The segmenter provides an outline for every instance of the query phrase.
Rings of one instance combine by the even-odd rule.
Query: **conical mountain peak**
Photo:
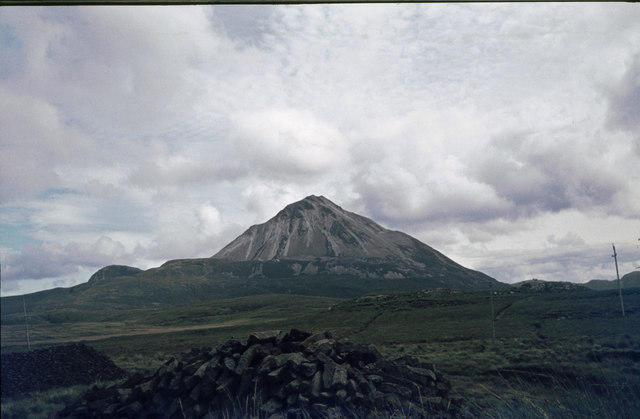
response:
[[[302,200],[289,204],[277,214],[275,218],[286,217],[298,217],[306,213],[315,211],[336,212],[342,211],[342,208],[341,208],[323,196],[310,195]]]
[[[262,268],[282,272],[289,272],[294,275],[338,274],[370,278],[407,278],[414,277],[431,278],[445,286],[445,276],[450,283],[455,278],[463,283],[494,281],[485,275],[463,267],[429,246],[402,232],[388,230],[368,218],[345,210],[325,197],[313,195],[288,205],[267,222],[251,227],[211,258],[253,263],[251,275],[267,275]]]
[[[253,226],[214,256],[216,258],[244,261],[250,260],[299,259],[326,257],[382,257],[388,253],[375,250],[379,245],[372,244],[376,236],[385,229],[369,219],[344,210],[325,197],[312,195],[300,201],[288,205],[274,217],[265,223]]]

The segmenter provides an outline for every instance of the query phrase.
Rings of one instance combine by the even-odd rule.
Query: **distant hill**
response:
[[[553,281],[545,281],[537,279],[532,279],[530,280],[524,281],[512,284],[515,291],[530,292],[553,292],[576,291],[583,291],[588,289],[586,286],[579,284],[569,282]]]
[[[430,288],[444,288],[470,290],[498,289],[510,287],[482,273],[463,267],[434,249],[405,233],[387,230],[368,218],[344,210],[324,197],[311,196],[286,207],[266,223],[253,226],[210,258],[172,260],[159,267],[146,270],[120,265],[108,266],[97,271],[87,283],[65,289],[61,288],[30,294],[26,303],[35,310],[75,310],[122,309],[169,306],[194,302],[264,294],[294,294],[349,298],[373,292],[416,290]],[[2,317],[21,313],[23,309],[21,296],[2,298]]]
[[[602,290],[617,289],[618,285],[617,280],[609,280],[595,279],[583,284],[587,287],[596,290]],[[621,286],[624,288],[633,288],[640,287],[640,271],[634,271],[621,276]]]
[[[101,280],[114,278],[128,276],[134,276],[144,271],[138,268],[128,266],[120,265],[111,265],[106,267],[102,268],[95,273],[89,278],[89,282],[92,282]]]

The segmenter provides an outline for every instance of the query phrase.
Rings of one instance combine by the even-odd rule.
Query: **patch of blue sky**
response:
[[[14,28],[9,24],[7,24],[3,18],[2,10],[0,10],[0,63],[2,63],[0,74],[0,79],[10,79],[21,74],[24,70],[24,64],[25,54],[24,47],[19,37],[16,33]]]
[[[125,198],[120,199],[111,197],[101,201],[93,214],[95,218],[92,223],[92,230],[99,231],[125,231],[133,233],[147,233],[153,231],[154,227],[152,218],[148,216],[148,209],[146,206]]]
[[[46,199],[55,197],[59,197],[65,195],[76,194],[77,192],[70,188],[49,188],[37,196],[37,199]]]
[[[3,221],[0,224],[0,246],[10,249],[18,251],[28,244],[34,244],[42,242],[30,236],[31,228],[29,224],[10,224]],[[0,211],[1,214],[4,211]],[[0,215],[0,217],[5,218]]]
[[[16,35],[14,29],[9,25],[0,23],[0,40],[2,43],[3,49],[7,48],[14,49],[19,49],[22,45],[19,39]],[[0,13],[0,20],[1,18],[1,11]]]

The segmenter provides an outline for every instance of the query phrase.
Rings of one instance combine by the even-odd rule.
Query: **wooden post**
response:
[[[24,296],[23,297],[23,306],[25,322],[26,338],[27,338],[28,348],[29,352],[31,350],[30,341],[29,330],[28,325],[28,321],[26,309],[26,300]]]
[[[615,247],[616,246],[612,243],[613,250],[614,254],[611,256],[614,257],[616,270],[617,279],[618,285],[620,302],[621,306],[622,316],[625,317],[625,313],[622,294],[621,283],[619,275],[619,273],[617,261],[617,255]]]
[[[496,333],[495,328],[495,320],[494,307],[493,294],[493,290],[491,286],[490,289],[490,293],[491,311],[492,331],[492,343],[495,344]]]

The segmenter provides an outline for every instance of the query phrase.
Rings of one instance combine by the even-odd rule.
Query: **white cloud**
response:
[[[198,211],[198,217],[199,221],[198,228],[202,234],[207,235],[211,235],[215,233],[221,229],[222,224],[221,215],[218,209],[214,206],[209,203],[206,203],[200,207]]]
[[[94,154],[95,145],[92,140],[77,130],[65,124],[58,108],[41,98],[23,94],[0,84],[0,124],[3,128],[0,137],[0,201],[7,202],[14,199],[36,195],[50,188],[63,186],[58,171],[61,166],[68,165],[83,166],[87,161],[77,161],[75,156],[82,155],[90,159]]]
[[[320,120],[309,112],[292,109],[271,108],[259,111],[239,112],[231,117],[236,133],[233,137],[238,162],[243,166],[248,174],[270,179],[279,178],[286,181],[302,177],[312,176],[344,169],[350,165],[344,139],[339,131],[330,125]]]
[[[634,57],[630,57],[625,67],[626,71],[618,86],[616,86],[610,91],[609,102],[609,125],[616,128],[632,131],[637,133],[640,129],[640,112],[636,111],[640,108],[640,50]]]
[[[20,10],[8,10],[3,14],[10,29],[20,38],[22,71],[13,81],[24,91],[42,96],[65,107],[75,122],[89,129],[107,129],[120,133],[140,132],[139,129],[158,129],[174,118],[177,112],[187,107],[197,88],[190,83],[191,64],[215,53],[219,44],[211,32],[206,8],[122,8],[97,7],[93,8],[60,8],[38,9],[36,14]]]
[[[44,242],[38,245],[30,244],[25,246],[19,254],[9,255],[3,262],[3,281],[9,282],[18,280],[60,277],[75,273],[79,269],[83,267],[92,267],[96,268],[122,261],[120,264],[132,261],[131,256],[127,257],[125,249],[123,245],[107,236],[102,236],[92,243],[84,243],[72,242],[62,245],[57,242]]]
[[[634,116],[640,47],[639,10],[631,5],[570,4],[486,5],[452,4],[170,7],[8,8],[0,9],[0,125],[0,201],[12,242],[2,244],[10,251],[14,272],[28,273],[28,263],[68,276],[42,278],[47,287],[59,280],[74,282],[93,263],[118,259],[144,268],[169,258],[210,256],[252,224],[265,221],[287,204],[311,194],[322,194],[347,209],[367,215],[388,227],[407,231],[455,259],[507,280],[532,274],[577,279],[600,272],[592,257],[605,242],[624,241],[637,224],[640,211],[640,149]],[[96,237],[107,237],[124,248],[99,246]],[[562,260],[561,253],[573,245],[575,253]]]

